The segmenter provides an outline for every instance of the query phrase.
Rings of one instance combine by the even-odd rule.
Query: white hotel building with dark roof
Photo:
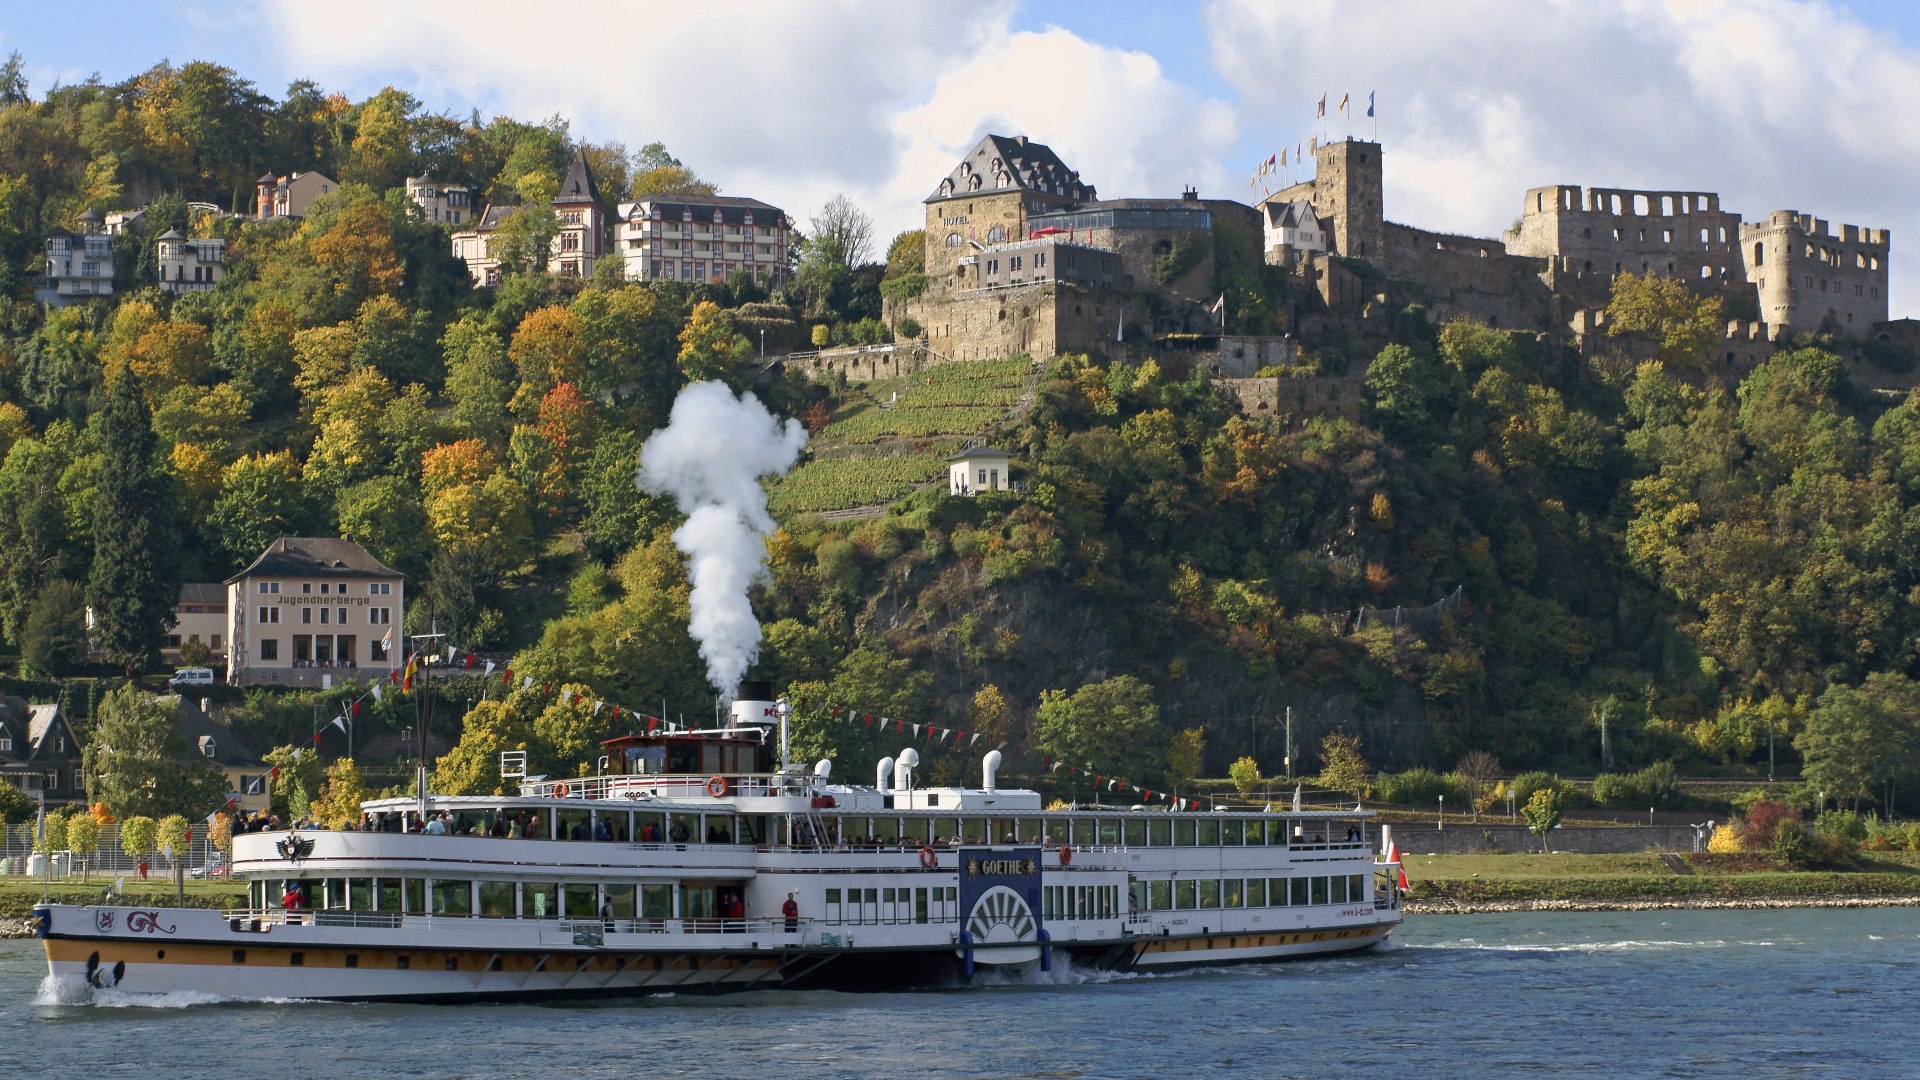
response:
[[[346,681],[385,678],[404,662],[404,575],[382,564],[357,543],[342,538],[279,538],[247,568],[225,582],[228,592],[228,681],[235,685],[270,683],[326,687]]]

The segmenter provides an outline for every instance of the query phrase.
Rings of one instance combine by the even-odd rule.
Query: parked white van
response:
[[[177,670],[170,680],[172,687],[211,686],[217,682],[213,669],[205,667],[196,668],[182,668]]]

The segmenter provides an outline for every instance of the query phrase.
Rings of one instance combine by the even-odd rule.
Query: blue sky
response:
[[[1429,228],[1492,237],[1515,216],[1526,188],[1552,183],[1715,191],[1749,219],[1782,208],[1895,231],[1894,314],[1920,308],[1920,274],[1903,274],[1900,249],[1920,221],[1910,193],[1920,162],[1920,95],[1920,4],[1902,0],[1202,0],[1185,3],[981,0],[951,7],[880,0],[709,0],[697,6],[579,0],[547,10],[512,0],[472,0],[457,7],[370,0],[236,5],[184,0],[170,5],[107,4],[77,29],[70,10],[19,4],[0,16],[0,51],[20,50],[35,88],[90,75],[118,81],[160,60],[208,59],[232,66],[271,95],[304,76],[359,100],[389,83],[411,90],[435,111],[569,118],[577,135],[636,146],[658,139],[726,191],[768,199],[803,219],[835,192],[848,192],[874,215],[883,235],[918,224],[920,200],[961,151],[988,130],[1047,141],[1106,195],[1171,195],[1190,182],[1209,195],[1257,199],[1253,162],[1342,123],[1317,124],[1311,110],[1320,93],[1379,91],[1389,218]]]

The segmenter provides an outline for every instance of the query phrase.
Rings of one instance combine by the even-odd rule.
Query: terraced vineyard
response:
[[[1033,366],[1024,358],[945,364],[928,371],[860,384],[808,447],[808,458],[773,488],[769,503],[777,514],[839,510],[891,502],[946,473],[945,457],[971,441],[985,441],[1019,403]]]

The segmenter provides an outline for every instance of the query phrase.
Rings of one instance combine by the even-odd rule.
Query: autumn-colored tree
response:
[[[998,744],[1024,738],[1024,733],[1020,727],[1018,717],[998,686],[987,684],[979,688],[970,699],[966,715],[965,730],[981,734],[983,742]]]
[[[1243,798],[1251,796],[1263,782],[1257,760],[1249,756],[1242,756],[1234,761],[1229,767],[1229,776],[1236,789]]]
[[[1725,334],[1722,297],[1697,295],[1684,282],[1649,271],[1642,275],[1625,273],[1614,276],[1607,311],[1607,331],[1610,336],[1637,335],[1651,338],[1657,346],[1660,362],[1677,371],[1701,371],[1712,348]]]
[[[354,758],[344,757],[335,760],[328,766],[325,780],[321,785],[309,809],[310,815],[319,823],[329,828],[343,828],[357,823],[362,815],[360,804],[367,796]]]
[[[368,296],[397,292],[404,280],[404,268],[395,245],[391,223],[384,208],[376,202],[360,202],[340,210],[329,227],[309,243],[311,257],[328,275],[336,297],[354,309]]]
[[[499,462],[480,439],[462,439],[435,447],[423,454],[421,472],[422,485],[429,495],[453,485],[478,483],[499,468]]]
[[[530,417],[536,412],[539,400],[560,381],[578,382],[583,374],[583,330],[579,318],[566,307],[555,305],[541,308],[527,315],[513,335],[507,352],[518,372],[521,385],[511,404],[517,414]]]
[[[462,738],[449,752],[436,761],[432,778],[433,790],[438,793],[461,795],[490,795],[505,793],[506,785],[499,772],[500,753],[511,750],[527,750],[533,737],[532,727],[521,709],[505,701],[488,700],[477,703],[462,720]]]
[[[680,334],[679,366],[687,382],[719,380],[737,388],[744,384],[745,370],[754,355],[750,343],[735,330],[727,313],[712,301],[703,301],[695,306]]]

